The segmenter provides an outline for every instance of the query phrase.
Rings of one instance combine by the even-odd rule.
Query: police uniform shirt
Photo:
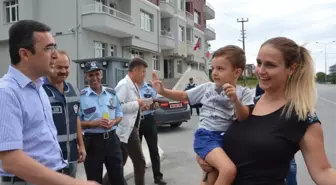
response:
[[[189,83],[185,86],[185,90],[188,90],[193,88],[197,86],[196,85],[194,82],[193,84]]]
[[[157,97],[157,93],[156,92],[152,87],[151,85],[145,82],[144,82],[142,86],[140,88],[140,94],[141,98],[155,98]],[[148,111],[144,111],[143,110],[142,115],[146,115],[153,114],[154,110],[146,110]]]
[[[96,93],[89,87],[86,88],[81,91],[80,100],[79,116],[81,121],[86,121],[99,120],[107,115],[110,121],[118,117],[122,117],[123,115],[122,108],[118,99],[115,91],[111,88],[105,87],[103,85],[101,94],[99,95]],[[117,125],[114,125],[109,131],[101,127],[85,129],[83,133],[102,133],[117,129]]]
[[[63,155],[63,158],[69,162],[77,161],[78,157],[77,140],[77,120],[78,114],[77,116],[79,105],[79,95],[77,89],[73,88],[71,84],[64,82],[64,93],[60,92],[57,88],[52,85],[47,78],[43,78],[44,83],[43,86],[44,89],[49,98],[51,104],[53,117],[54,122],[57,129],[57,138],[61,147]]]

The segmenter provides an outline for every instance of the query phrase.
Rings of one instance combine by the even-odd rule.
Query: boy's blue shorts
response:
[[[195,153],[201,157],[203,159],[205,159],[206,155],[212,151],[214,149],[218,147],[221,148],[223,147],[223,142],[224,132],[222,131],[210,131],[202,128],[198,128],[200,129],[197,129],[194,135],[194,149]]]

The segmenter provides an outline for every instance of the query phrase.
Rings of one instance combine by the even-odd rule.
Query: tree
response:
[[[326,74],[323,72],[320,72],[316,73],[316,78],[317,82],[325,82],[325,78]]]

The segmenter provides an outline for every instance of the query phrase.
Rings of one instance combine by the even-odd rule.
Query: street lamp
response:
[[[324,45],[325,59],[325,81],[327,84],[327,45],[333,43],[335,43],[336,41],[335,40],[333,41],[324,43],[320,42],[316,42],[316,44],[323,44]]]

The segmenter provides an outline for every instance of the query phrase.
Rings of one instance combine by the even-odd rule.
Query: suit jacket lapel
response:
[[[136,94],[138,98],[140,98],[140,94],[138,89],[135,83],[131,80],[129,76],[127,74],[126,78],[131,87],[133,91],[135,91]]]

